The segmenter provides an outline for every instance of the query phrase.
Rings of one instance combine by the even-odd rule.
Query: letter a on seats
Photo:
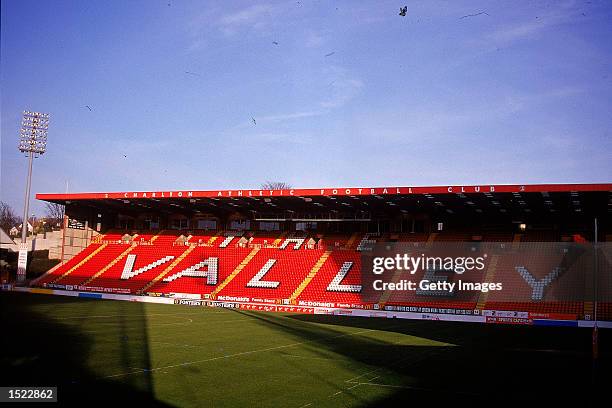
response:
[[[184,276],[187,277],[191,277],[206,278],[206,285],[216,285],[218,280],[218,258],[214,257],[210,257],[205,260],[194,265],[184,270],[171,275],[163,279],[164,282],[170,282]],[[205,267],[207,267],[207,270],[200,270]]]

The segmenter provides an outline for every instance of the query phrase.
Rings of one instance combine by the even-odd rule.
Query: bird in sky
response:
[[[256,122],[255,118],[251,117],[253,118],[251,118],[254,125],[256,125]]]
[[[462,19],[471,17],[475,17],[481,15],[485,15],[489,16],[489,14],[488,13],[483,11],[478,13],[465,15],[459,18]]]
[[[89,105],[85,105],[85,107],[89,109],[89,111],[92,111],[91,107]]]
[[[402,16],[406,16],[407,10],[407,6],[404,6],[402,9],[400,6],[400,10],[399,15]]]

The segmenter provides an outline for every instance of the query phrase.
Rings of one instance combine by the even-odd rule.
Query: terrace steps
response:
[[[312,280],[328,258],[331,254],[332,251],[326,250],[321,256],[315,265],[314,265],[309,273],[289,298],[290,303],[294,302],[304,290],[307,286]]]
[[[241,262],[223,282],[215,288],[215,289],[210,295],[211,298],[214,299],[218,293],[234,279],[248,264],[255,256],[260,250],[259,248],[254,248]]]
[[[278,238],[273,241],[272,246],[277,247],[281,244],[284,238],[286,237],[287,233],[284,232],[280,234]]]
[[[136,244],[132,244],[117,257],[114,259],[104,267],[92,276],[82,283],[82,286],[85,286],[95,279],[100,276],[109,269],[116,264],[126,256],[134,249],[138,246]]]
[[[514,233],[512,244],[512,250],[516,250],[520,244],[522,239],[523,234],[517,234],[519,233],[515,234]]]
[[[103,244],[98,248],[82,260],[77,264],[64,273],[56,279],[51,282],[51,283],[55,283],[60,280],[72,273],[75,270],[79,268],[100,252],[104,250],[108,245],[106,242],[105,244]]]
[[[492,283],[495,277],[498,261],[499,263],[499,255],[492,255],[491,259],[484,278],[484,282]],[[475,310],[483,310],[487,300],[489,292],[484,292],[480,294]]]
[[[215,241],[219,238],[219,232],[216,232],[214,236],[210,237],[208,241],[207,240],[207,245],[213,245]]]
[[[385,290],[381,295],[378,302],[379,304],[384,305],[389,299],[393,293],[393,291],[389,290]],[[399,270],[396,270],[391,280],[391,282],[396,283],[400,281],[403,271]]]
[[[353,245],[355,242],[360,236],[360,234],[358,233],[353,233],[348,240],[345,245],[345,249],[354,249],[353,246]]]

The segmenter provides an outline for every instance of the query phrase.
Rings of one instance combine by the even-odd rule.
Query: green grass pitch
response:
[[[130,400],[155,406],[232,407],[356,407],[429,404],[469,403],[475,406],[520,402],[524,406],[566,402],[579,397],[586,405],[590,396],[607,393],[606,385],[611,385],[610,331],[600,330],[601,350],[599,362],[594,365],[591,360],[591,329],[502,326],[476,324],[253,312],[225,309],[101,300],[0,292],[2,323],[1,385],[27,385],[58,386],[59,403],[79,405],[98,402],[123,406]]]

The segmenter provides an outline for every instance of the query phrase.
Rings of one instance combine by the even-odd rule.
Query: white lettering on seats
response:
[[[219,246],[220,248],[224,248],[228,246],[232,240],[233,240],[234,236],[227,236],[224,240]]]
[[[340,284],[349,272],[352,267],[353,262],[344,262],[337,274],[327,287],[327,291],[340,292],[361,292],[363,286],[359,285],[354,285]]]
[[[558,267],[553,268],[551,272],[542,279],[538,281],[531,274],[528,269],[522,266],[519,266],[515,268],[517,271],[529,285],[532,289],[531,300],[542,300],[544,296],[544,291],[549,284],[559,276],[562,271],[562,269]]]
[[[199,277],[206,278],[206,285],[216,285],[218,280],[218,258],[214,257],[210,257],[205,260],[194,265],[182,271],[178,272],[163,279],[164,282],[170,282],[184,276],[187,277]],[[207,267],[207,270],[200,270],[205,267]]]
[[[276,262],[276,259],[269,259],[257,274],[247,283],[246,287],[270,288],[275,288],[279,286],[280,282],[276,281],[265,281],[261,280],[268,272],[273,266]]]
[[[135,263],[136,257],[136,253],[128,255],[122,272],[121,279],[126,280],[138,275],[144,272],[146,272],[167,262],[175,258],[173,256],[166,256],[143,267],[133,271],[133,267]]]
[[[280,249],[285,249],[288,245],[290,243],[295,243],[294,247],[292,248],[295,250],[299,249],[305,240],[304,238],[286,238],[279,248]]]
[[[372,234],[368,233],[364,235],[362,239],[359,243],[356,249],[357,251],[372,250],[373,245],[377,242],[376,241],[375,239],[369,239],[376,234]]]

